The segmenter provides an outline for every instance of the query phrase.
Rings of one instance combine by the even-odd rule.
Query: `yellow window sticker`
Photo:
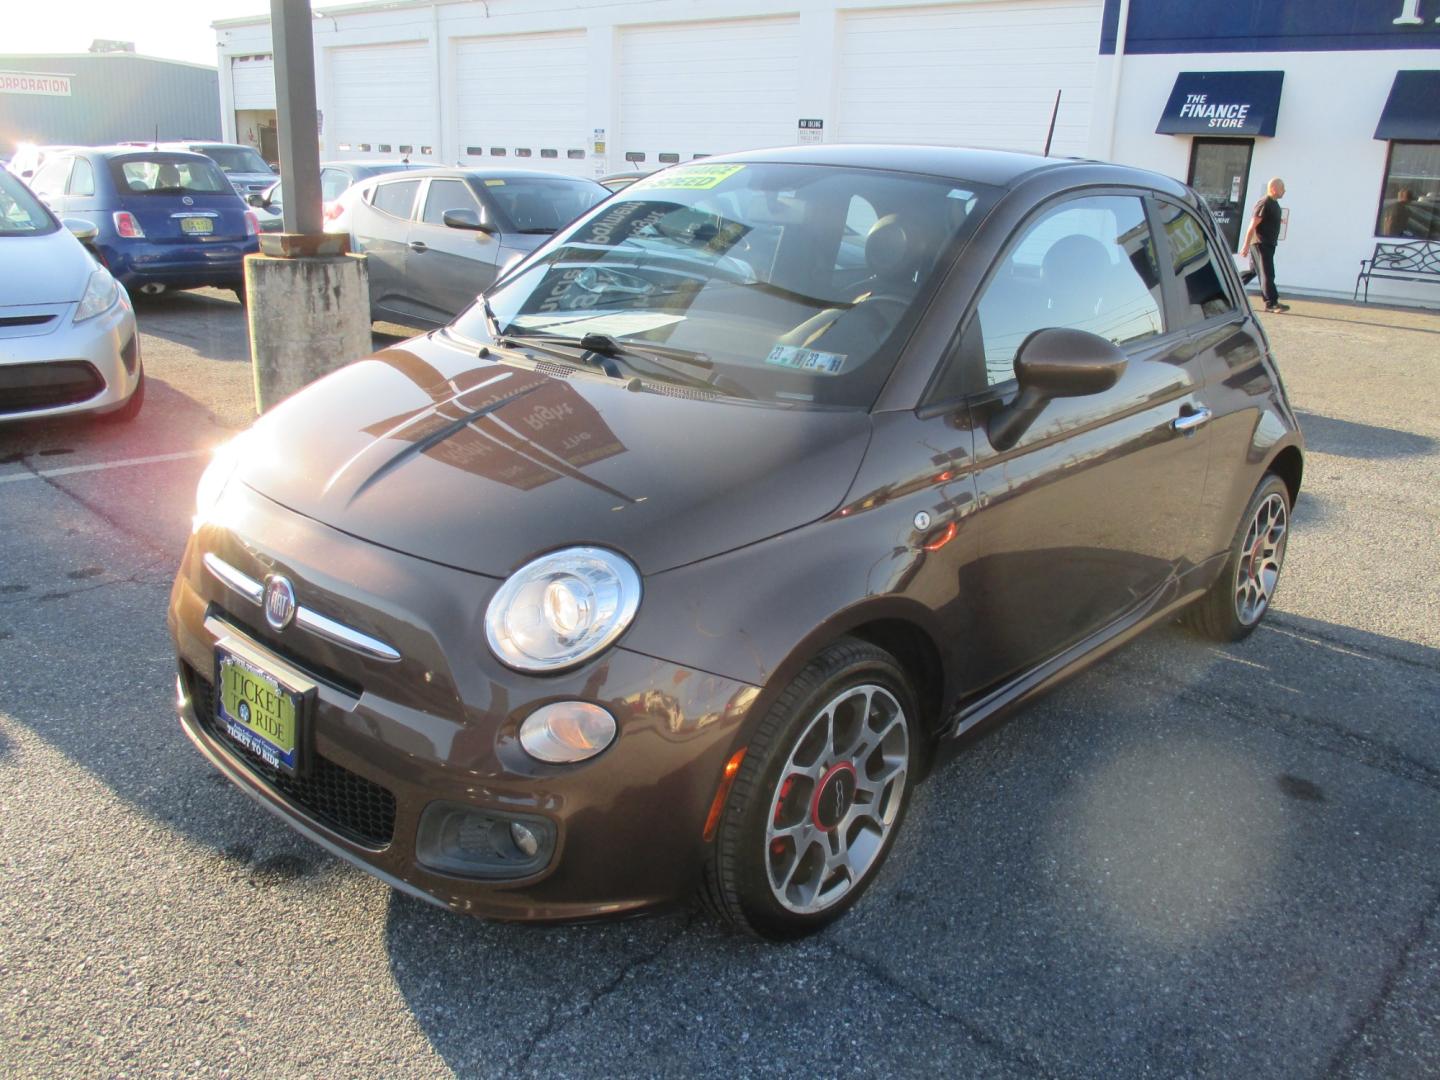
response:
[[[739,172],[745,167],[741,164],[720,164],[710,165],[698,164],[672,168],[642,182],[645,187],[652,189],[678,189],[701,190],[713,188],[729,177]]]
[[[485,186],[492,187],[505,186],[506,181],[504,179],[494,178],[490,178],[483,181]]]

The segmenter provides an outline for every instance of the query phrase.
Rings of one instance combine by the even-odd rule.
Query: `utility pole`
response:
[[[283,183],[283,232],[261,234],[259,253],[245,258],[245,280],[257,412],[262,412],[315,379],[372,352],[367,270],[364,257],[349,254],[349,236],[323,232],[313,45],[312,15],[308,0],[271,0],[271,28],[274,58],[280,164]]]

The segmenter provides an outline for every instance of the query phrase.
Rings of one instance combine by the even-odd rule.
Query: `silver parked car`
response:
[[[243,199],[251,194],[266,191],[275,181],[275,171],[252,146],[244,144],[231,144],[212,142],[182,142],[159,143],[155,148],[186,151],[201,154],[213,160],[221,169],[237,194]]]
[[[322,162],[320,171],[323,223],[326,232],[349,233],[349,225],[345,218],[344,207],[340,197],[351,187],[362,180],[386,173],[431,168],[426,164],[413,164],[406,161],[381,161],[343,162]],[[277,181],[262,193],[251,193],[245,200],[256,212],[261,232],[278,232],[283,230],[283,181]]]
[[[136,322],[127,292],[80,242],[96,237],[95,225],[76,219],[61,223],[18,178],[0,170],[0,421],[86,411],[100,412],[120,421],[133,418],[141,408],[144,387]]]
[[[442,326],[466,308],[508,268],[576,217],[609,196],[610,192],[594,181],[537,171],[439,168],[375,178],[356,185],[339,200],[348,212],[353,250],[368,255],[372,318],[423,326]]]

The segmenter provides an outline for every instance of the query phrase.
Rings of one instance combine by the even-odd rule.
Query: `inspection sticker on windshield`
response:
[[[773,365],[814,372],[827,375],[841,374],[847,354],[828,353],[794,346],[775,345],[766,358],[766,362]]]
[[[740,164],[724,165],[700,165],[683,166],[666,170],[643,182],[645,187],[652,189],[682,189],[701,190],[713,188],[726,179],[742,170],[744,166]]]

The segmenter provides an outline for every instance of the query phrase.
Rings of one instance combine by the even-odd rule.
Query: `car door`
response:
[[[352,233],[355,250],[367,255],[372,315],[378,318],[386,314],[397,316],[406,314],[405,257],[408,251],[408,232],[421,181],[417,178],[378,181],[367,197],[357,200],[353,210]]]
[[[436,323],[447,323],[495,281],[500,247],[498,236],[480,230],[446,227],[442,216],[449,210],[468,210],[484,223],[489,216],[464,179],[431,177],[423,197],[419,219],[410,226],[406,270],[407,298],[416,314]]]
[[[1171,269],[1170,308],[1175,326],[1187,333],[1187,346],[1205,375],[1205,405],[1211,417],[1209,438],[1210,466],[1203,497],[1195,512],[1196,531],[1207,540],[1210,555],[1227,551],[1235,530],[1237,508],[1248,502],[1255,481],[1253,449],[1257,428],[1264,423],[1275,381],[1266,364],[1267,344],[1261,329],[1243,298],[1224,239],[1213,221],[1172,199],[1156,195],[1151,202],[1157,237],[1168,254],[1161,258]]]
[[[1177,576],[1204,551],[1193,526],[1207,471],[1203,362],[1189,349],[1189,335],[1167,325],[1162,269],[1144,201],[1139,192],[1089,195],[1051,201],[1020,227],[991,271],[960,336],[957,359],[967,394],[968,425],[974,437],[976,504],[973,523],[974,560],[963,566],[951,632],[965,635],[973,687],[993,685],[1042,664],[1100,632],[1126,625],[1178,593]],[[1126,368],[1113,388],[1085,396],[1050,399],[1022,432],[998,438],[1002,420],[1018,396],[1014,357],[1031,333],[1051,326],[1083,330],[1112,341],[1126,356]]]

